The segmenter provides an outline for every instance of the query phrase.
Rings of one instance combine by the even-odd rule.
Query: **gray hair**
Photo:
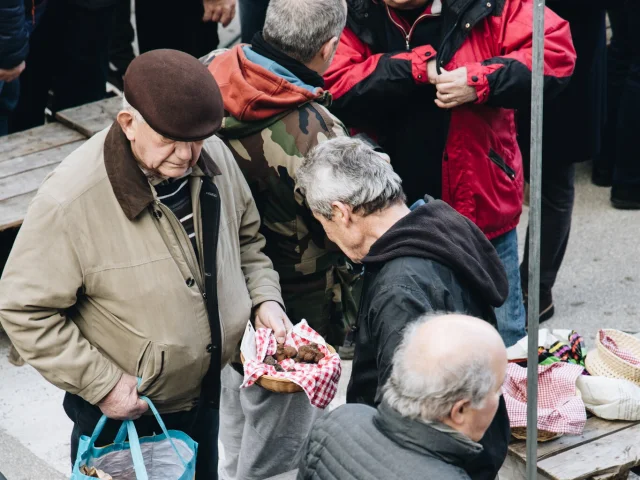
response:
[[[406,201],[401,185],[401,179],[386,160],[384,155],[377,152],[361,140],[347,137],[338,137],[319,144],[309,153],[305,161],[296,173],[297,186],[305,197],[310,208],[314,212],[330,220],[332,216],[332,202],[340,202],[350,206],[354,212],[361,212],[365,216]]]
[[[485,351],[473,352],[468,360],[440,363],[426,374],[424,367],[416,368],[409,353],[409,347],[421,326],[439,316],[437,315],[427,315],[406,327],[401,344],[394,356],[392,373],[384,388],[384,400],[395,410],[405,417],[429,422],[440,421],[448,417],[454,405],[461,400],[469,401],[473,408],[481,408],[498,381],[491,367],[491,355]],[[452,351],[450,355],[454,356],[458,352]]]
[[[143,117],[138,110],[131,106],[123,94],[122,101],[122,110],[124,110],[128,112],[133,116],[134,120],[140,123],[146,123],[146,122]]]
[[[310,62],[318,53],[326,42],[335,37],[339,38],[346,23],[347,9],[345,0],[270,0],[267,10],[263,33],[264,39],[273,46],[295,59],[305,64]]]

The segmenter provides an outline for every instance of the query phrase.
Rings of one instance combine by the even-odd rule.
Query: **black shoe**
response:
[[[636,186],[622,185],[613,185],[611,192],[611,202],[614,208],[619,209],[627,209],[636,210],[640,209],[640,185]]]
[[[609,168],[598,167],[594,164],[592,172],[592,183],[597,186],[604,187],[611,187],[613,182],[613,169]]]
[[[539,317],[539,323],[544,322],[552,318],[555,313],[555,308],[554,306],[551,292],[546,293],[542,292],[540,294]],[[528,316],[528,293],[523,291],[523,296],[525,311]],[[528,325],[528,318],[527,320],[527,327]]]

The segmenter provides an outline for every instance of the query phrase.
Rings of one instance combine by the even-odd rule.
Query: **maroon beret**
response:
[[[134,59],[129,66],[124,77],[124,95],[129,104],[139,112],[151,128],[167,138],[178,141],[196,141],[205,139],[211,136],[220,128],[224,113],[222,97],[218,85],[206,67],[195,58],[186,53],[168,49],[160,49],[147,52]]]

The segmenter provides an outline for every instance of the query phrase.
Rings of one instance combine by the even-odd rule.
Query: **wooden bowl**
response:
[[[559,433],[550,432],[541,430],[538,430],[537,434],[537,438],[538,442],[547,442],[563,436],[563,434]],[[527,432],[526,427],[514,427],[510,430],[513,437],[519,440],[526,440],[527,436]]]
[[[276,393],[293,393],[302,392],[303,390],[299,385],[289,380],[268,375],[262,375],[256,382],[256,384],[269,391]],[[327,348],[332,355],[336,353],[336,351],[331,345],[327,344]],[[245,360],[243,354],[241,352],[241,360],[244,366]]]

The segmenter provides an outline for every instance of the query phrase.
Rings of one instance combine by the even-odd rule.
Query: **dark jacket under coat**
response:
[[[314,425],[298,473],[298,480],[363,480],[367,479],[404,480],[420,479],[437,480],[469,480],[463,466],[473,460],[483,451],[480,445],[438,430],[427,424],[403,417],[384,403],[377,409],[363,405],[344,405],[318,420]]]
[[[501,306],[508,294],[508,284],[506,274],[494,248],[477,226],[454,210],[444,202],[426,197],[427,203],[407,215],[376,241],[363,261],[365,268],[364,284],[357,325],[355,353],[351,378],[347,393],[347,403],[362,403],[374,406],[380,403],[382,389],[391,372],[393,357],[401,341],[404,328],[424,314],[439,312],[457,312],[484,319],[495,325],[494,307]],[[469,468],[472,479],[494,479],[506,456],[509,437],[509,424],[504,401],[501,400],[497,416],[482,442],[485,450]]]

